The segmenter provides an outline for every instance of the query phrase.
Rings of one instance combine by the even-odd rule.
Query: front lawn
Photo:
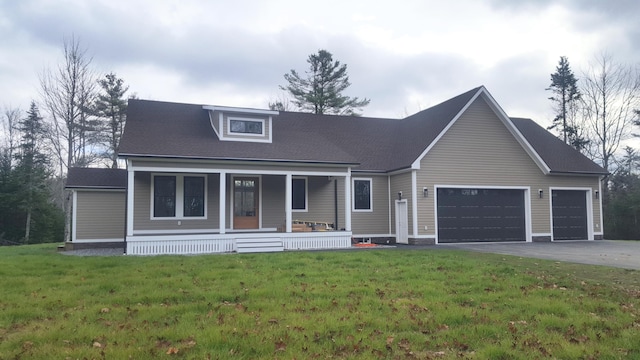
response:
[[[71,359],[174,359],[325,359],[329,358],[400,359],[439,359],[640,358],[640,275],[637,271],[432,248],[418,251],[392,250],[362,250],[233,255],[136,257],[77,257],[58,254],[53,245],[0,248],[0,359],[40,358]]]

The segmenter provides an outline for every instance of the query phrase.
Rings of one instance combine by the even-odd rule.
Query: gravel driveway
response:
[[[622,268],[640,270],[640,241],[624,241],[599,240],[595,241],[571,241],[536,243],[512,243],[506,244],[494,243],[472,244],[448,244],[436,245],[439,247],[461,249],[472,251],[492,253],[553,260],[577,263],[608,266]]]

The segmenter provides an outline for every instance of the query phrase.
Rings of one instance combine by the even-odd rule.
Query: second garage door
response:
[[[553,230],[553,240],[586,240],[588,237],[588,232],[586,191],[572,190],[552,190],[552,208]]]
[[[438,188],[437,197],[438,243],[526,241],[525,201],[524,190],[507,189]]]

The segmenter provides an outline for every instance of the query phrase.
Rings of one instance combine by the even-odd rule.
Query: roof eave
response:
[[[603,172],[577,171],[567,171],[551,170],[548,175],[571,175],[576,176],[574,175],[593,176],[606,176],[610,174],[611,173],[605,172],[607,171]]]
[[[165,159],[169,160],[173,159],[186,160],[202,160],[225,161],[254,162],[266,162],[287,163],[291,164],[295,163],[308,164],[329,165],[352,166],[358,166],[361,164],[357,162],[339,161],[303,160],[281,159],[251,158],[218,157],[200,157],[188,156],[166,155],[140,154],[126,153],[121,153],[117,156],[124,158],[144,158]]]
[[[126,190],[126,187],[114,186],[94,186],[88,185],[84,186],[78,185],[75,185],[71,186],[65,186],[65,189],[74,190],[86,190],[90,189],[103,190]]]

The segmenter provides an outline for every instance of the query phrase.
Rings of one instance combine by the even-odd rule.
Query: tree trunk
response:
[[[25,232],[25,244],[28,244],[30,239],[30,229],[32,214],[32,209],[30,205],[27,209],[26,223]]]

